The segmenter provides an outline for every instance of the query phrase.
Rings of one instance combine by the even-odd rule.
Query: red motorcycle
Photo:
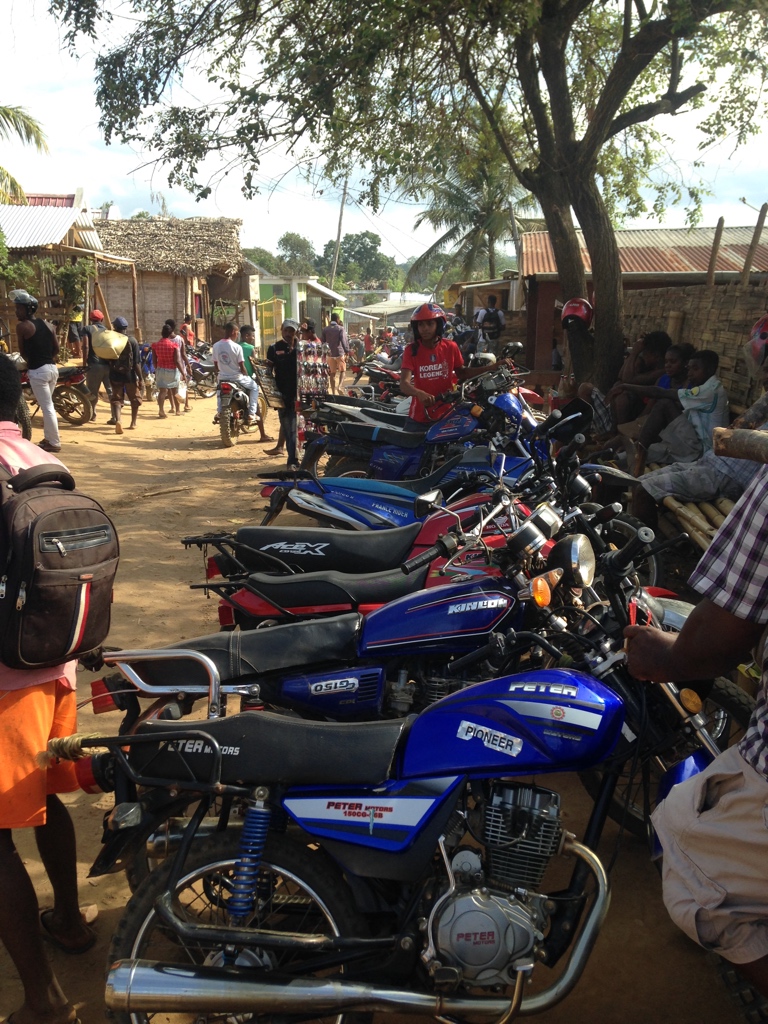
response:
[[[79,366],[60,366],[58,379],[53,395],[53,405],[58,415],[73,425],[81,425],[90,422],[92,408],[89,397],[90,393],[85,382],[85,370]],[[31,417],[40,409],[29,382],[27,371],[23,370],[21,374],[22,389]]]

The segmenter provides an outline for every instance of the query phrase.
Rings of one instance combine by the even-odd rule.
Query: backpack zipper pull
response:
[[[0,600],[4,599],[6,595],[7,587],[7,575],[4,575],[0,580]]]
[[[51,540],[55,547],[58,549],[59,553],[62,557],[66,556],[66,549],[61,541],[57,538],[52,538]]]
[[[22,581],[20,588],[16,604],[16,611],[21,611],[26,601],[26,583]]]

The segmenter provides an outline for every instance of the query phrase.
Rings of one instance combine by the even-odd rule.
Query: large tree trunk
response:
[[[587,297],[587,289],[581,249],[571,211],[571,202],[562,177],[553,173],[534,177],[526,183],[537,199],[544,215],[557,268],[563,302],[572,298]],[[581,337],[571,337],[569,332],[568,345],[572,367],[578,381],[586,380],[592,375],[593,357],[591,336],[584,332]]]
[[[495,279],[496,275],[495,246],[495,239],[492,234],[488,233],[488,253],[489,275],[491,280]]]
[[[595,306],[595,329],[592,366],[581,365],[574,354],[574,367],[578,381],[585,380],[588,374],[604,393],[614,384],[623,361],[624,339],[623,291],[618,247],[613,226],[610,221],[593,173],[574,173],[570,181],[572,203],[591,259]]]

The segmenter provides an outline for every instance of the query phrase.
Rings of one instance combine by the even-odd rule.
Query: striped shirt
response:
[[[768,523],[765,518],[768,507],[768,466],[759,466],[752,482],[723,524],[690,578],[689,584],[702,595],[737,618],[763,626],[768,624]],[[739,745],[741,755],[759,773],[768,776],[768,661],[764,660],[760,687],[755,708],[747,730]],[[755,464],[747,462],[754,473]]]

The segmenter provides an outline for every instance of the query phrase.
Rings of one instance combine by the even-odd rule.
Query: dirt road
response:
[[[101,404],[97,424],[74,429],[62,423],[62,457],[82,489],[100,500],[116,522],[122,547],[110,642],[126,647],[157,645],[216,630],[215,604],[187,586],[203,579],[201,556],[183,549],[177,540],[185,534],[221,528],[230,529],[255,520],[264,504],[254,474],[281,464],[264,456],[264,447],[249,437],[233,449],[222,450],[212,420],[215,399],[194,401],[190,414],[158,420],[156,407],[142,406],[138,428],[119,437],[104,422],[108,414]],[[549,1024],[649,1024],[672,1021],[676,1024],[735,1024],[742,1019],[724,990],[710,959],[669,923],[661,901],[659,879],[641,843],[625,835],[612,877],[614,903],[582,981],[560,1006],[542,1018]],[[85,955],[73,958],[53,949],[49,953],[65,990],[78,1007],[82,1024],[96,1024],[104,1019],[103,980],[108,944],[129,894],[120,874],[88,880],[87,872],[99,846],[101,818],[109,800],[74,793],[67,800],[78,830],[81,905],[97,904],[99,943]],[[0,946],[0,1021],[21,1004],[21,991],[11,963]],[[579,834],[589,808],[577,781],[565,782],[565,826]],[[50,895],[30,833],[17,833],[16,840],[37,886],[41,906],[50,905]],[[119,722],[115,713],[94,717],[86,708],[81,714],[80,731],[114,733]],[[611,858],[617,833],[610,829],[601,852],[605,863]],[[86,674],[79,687],[82,700],[91,695]],[[268,432],[277,437],[276,415],[272,413]],[[41,438],[41,424],[36,420],[34,440]]]

